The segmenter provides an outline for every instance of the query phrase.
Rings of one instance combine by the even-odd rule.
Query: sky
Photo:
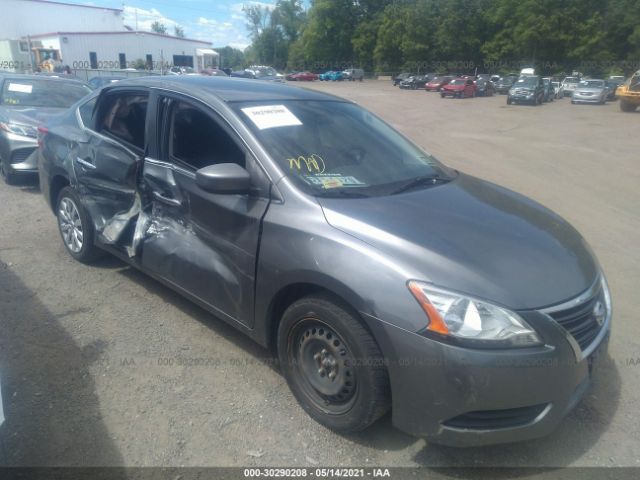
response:
[[[67,3],[72,3],[122,9],[124,10],[125,25],[136,28],[136,16],[138,30],[150,30],[151,25],[155,20],[167,25],[167,33],[173,34],[175,25],[182,27],[186,37],[210,42],[215,47],[230,46],[243,49],[251,43],[249,37],[244,14],[242,10],[244,4],[258,4],[272,7],[276,0],[262,0],[258,1],[240,0],[132,0],[128,1],[116,0],[58,0]]]

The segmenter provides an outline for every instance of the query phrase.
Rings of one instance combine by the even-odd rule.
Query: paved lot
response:
[[[0,373],[6,421],[0,430],[0,465],[188,465],[209,466],[282,465],[506,465],[510,466],[639,465],[640,427],[637,398],[640,391],[640,334],[636,304],[640,282],[640,141],[640,114],[622,114],[616,102],[601,106],[572,106],[567,99],[538,107],[506,106],[505,97],[452,100],[418,91],[401,91],[384,82],[316,84],[306,86],[350,98],[371,109],[449,165],[522,192],[560,213],[580,230],[596,252],[611,283],[615,312],[609,359],[597,373],[595,385],[584,400],[550,437],[535,441],[496,447],[459,450],[432,445],[394,430],[388,416],[365,433],[339,437],[310,420],[298,406],[272,363],[271,354],[171,291],[111,258],[89,268],[75,262],[64,252],[54,220],[35,185],[16,187],[0,186]],[[202,359],[207,365],[180,364]]]

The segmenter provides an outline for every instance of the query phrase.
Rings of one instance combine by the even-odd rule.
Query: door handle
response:
[[[163,195],[156,191],[153,191],[153,197],[157,200],[163,203],[173,206],[178,206],[178,207],[182,205],[182,202],[176,199],[167,197]]]
[[[95,165],[80,157],[76,157],[76,162],[85,167],[91,169],[95,169],[96,167]]]

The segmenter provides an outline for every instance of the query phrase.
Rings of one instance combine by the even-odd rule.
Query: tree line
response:
[[[527,66],[534,66],[547,75],[575,70],[591,74],[627,74],[640,67],[640,1],[636,0],[312,0],[306,10],[302,0],[278,0],[273,8],[258,4],[248,4],[243,8],[253,43],[243,52],[227,52],[226,56],[237,63],[270,65],[282,70],[320,70],[354,67],[370,71],[389,73],[405,70],[421,72],[453,72],[468,73],[472,71],[506,73]]]

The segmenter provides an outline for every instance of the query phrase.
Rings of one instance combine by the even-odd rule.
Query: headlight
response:
[[[0,122],[0,129],[7,131],[7,132],[22,136],[37,138],[37,129],[33,126],[15,123]]]
[[[441,289],[425,283],[411,280],[408,284],[409,289],[427,315],[429,322],[426,329],[441,335],[473,345],[486,348],[515,347],[528,347],[542,344],[541,339],[533,329],[516,313],[488,302]]]
[[[605,277],[603,273],[601,273],[601,283],[606,311],[606,320],[612,315],[612,302],[609,287]]]

